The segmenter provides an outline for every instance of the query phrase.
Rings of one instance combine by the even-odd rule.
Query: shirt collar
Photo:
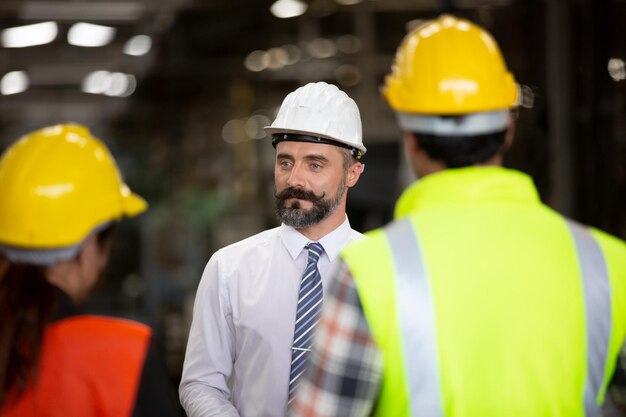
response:
[[[317,241],[324,247],[324,252],[331,262],[335,260],[345,245],[350,241],[351,229],[347,216],[346,215],[345,221],[337,228]],[[304,246],[310,242],[310,239],[303,235],[293,227],[281,223],[279,234],[284,245],[294,260],[297,258],[304,248]]]

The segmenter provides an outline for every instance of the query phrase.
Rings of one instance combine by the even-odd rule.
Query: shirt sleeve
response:
[[[309,361],[309,368],[299,385],[298,390],[289,410],[289,417],[340,416],[370,416],[374,409],[382,377],[382,355],[374,341],[362,308],[352,275],[346,265],[342,264],[338,274],[332,282],[328,294],[325,298],[320,322],[317,328],[313,349]]]
[[[220,250],[209,261],[201,279],[196,296],[191,327],[189,335],[179,391],[181,404],[189,417],[205,417],[216,416],[239,417],[238,413],[230,400],[230,390],[228,384],[233,368],[234,356],[234,331],[225,278],[220,270]]]
[[[179,403],[176,397],[173,383],[169,378],[163,362],[154,342],[155,341],[151,339],[144,363],[134,408],[133,417],[179,417],[183,414]]]

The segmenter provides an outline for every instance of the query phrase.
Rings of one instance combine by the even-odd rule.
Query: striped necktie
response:
[[[300,377],[306,368],[307,357],[312,345],[313,335],[314,328],[318,321],[322,303],[323,294],[321,277],[317,264],[320,256],[324,250],[321,244],[315,242],[311,242],[304,247],[308,249],[308,256],[307,265],[301,281],[297,306],[294,339],[292,347],[292,357],[288,398],[289,403],[293,400],[299,377]]]

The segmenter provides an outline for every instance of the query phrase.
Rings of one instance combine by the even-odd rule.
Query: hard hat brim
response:
[[[270,139],[274,134],[293,134],[309,136],[313,136],[322,138],[337,142],[352,148],[358,149],[361,153],[363,156],[367,151],[366,147],[362,145],[358,146],[351,142],[327,135],[324,135],[317,132],[302,130],[292,129],[278,128],[270,126],[263,127],[265,132]]]
[[[148,207],[147,201],[140,196],[132,192],[126,187],[127,192],[122,191],[124,196],[123,205],[124,215],[128,217],[133,217],[138,215],[146,211]]]

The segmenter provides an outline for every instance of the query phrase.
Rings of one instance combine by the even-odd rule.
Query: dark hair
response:
[[[456,168],[470,166],[487,161],[501,150],[505,140],[506,130],[493,133],[473,136],[443,136],[420,133],[412,133],[420,148],[424,150],[431,158],[442,162],[449,168]]]
[[[0,411],[6,402],[19,399],[24,393],[29,383],[37,377],[39,363],[45,328],[55,317],[58,305],[58,292],[46,277],[46,267],[11,262],[0,255]],[[97,233],[97,242],[101,248],[105,248],[110,241],[113,229],[113,223]]]
[[[357,162],[363,162],[359,159],[355,158],[352,151],[348,149],[341,149],[342,153],[343,161],[343,168],[345,173],[347,173],[351,166],[355,164]]]
[[[54,287],[46,279],[44,268],[31,265],[16,263],[10,263],[0,278],[0,408],[8,400],[9,393],[14,394],[13,399],[19,398],[24,392],[30,380],[35,377],[40,355],[44,329],[47,324],[51,321],[55,311],[57,302]]]
[[[105,227],[97,233],[96,237],[98,243],[101,248],[103,248],[110,243],[116,224],[115,222],[111,222]]]

